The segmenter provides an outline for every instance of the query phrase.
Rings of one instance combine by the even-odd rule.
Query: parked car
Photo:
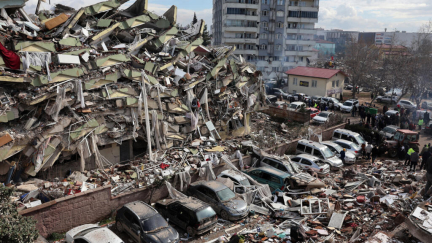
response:
[[[397,103],[398,97],[396,96],[378,96],[376,99],[377,102],[384,103],[388,103],[392,104]]]
[[[392,125],[388,125],[390,126],[387,126],[380,131],[379,134],[381,134],[381,135],[386,137],[386,139],[393,139],[393,138],[395,134],[399,128],[399,127]]]
[[[412,102],[408,100],[400,100],[397,105],[398,105],[402,108],[409,109],[407,110],[417,109],[417,106]]]
[[[309,98],[313,101],[319,102],[319,101],[322,97],[323,96],[315,95],[313,96],[312,96]]]
[[[209,204],[223,219],[228,220],[237,220],[241,219],[245,217],[249,214],[249,208],[246,202],[238,196],[229,188],[222,183],[217,181],[200,181],[191,183],[187,191],[189,195],[197,198]]]
[[[295,111],[297,111],[301,109],[301,107],[306,108],[306,104],[303,102],[294,102],[290,104],[289,103],[288,110]]]
[[[218,176],[217,178],[227,178],[233,181],[235,188],[234,186],[234,191],[237,193],[242,194],[246,191],[245,187],[250,187],[251,185],[249,181],[246,176],[242,173],[241,172],[230,169],[231,170],[226,170],[221,172]]]
[[[333,142],[335,143],[346,149],[348,151],[350,151],[356,155],[357,158],[358,156],[359,158],[360,154],[361,147],[355,143],[347,140],[341,139],[337,140]]]
[[[285,106],[287,107],[290,105],[285,101],[275,101],[273,105],[278,108],[282,108],[281,109]]]
[[[324,111],[322,112],[313,118],[312,122],[320,124],[324,124],[329,122],[332,118],[334,115],[334,113],[328,111]]]
[[[424,101],[423,103],[422,101],[421,108],[424,109],[430,109],[428,110],[432,109],[432,102],[428,101]]]
[[[295,163],[305,170],[310,170],[315,172],[319,175],[322,176],[326,176],[329,174],[330,170],[330,166],[319,158],[318,157],[307,154],[301,154],[290,157],[290,158],[293,163]]]
[[[66,232],[66,242],[69,243],[124,243],[124,241],[115,234],[109,229],[105,227],[101,227],[96,224],[86,224],[74,228]]]
[[[347,85],[343,88],[346,90],[352,90],[353,88],[353,86],[351,85]]]
[[[289,181],[287,182],[291,189],[320,188],[325,187],[324,183],[307,173],[303,173],[301,168],[290,160],[289,157],[265,156],[261,155],[257,150],[253,150],[252,157],[252,164],[256,166],[260,165],[260,168],[266,167],[270,167],[281,171],[285,173],[289,174]]]
[[[431,112],[426,110],[419,110],[415,111],[416,113],[416,121],[413,122],[415,122],[419,120],[421,118],[425,119],[424,118],[425,114],[427,111],[429,115],[429,121],[431,118]]]
[[[352,110],[354,106],[359,107],[359,101],[357,100],[348,100],[344,102],[340,108],[341,112],[345,112],[350,113]]]
[[[282,96],[282,98],[287,99],[288,99],[289,94],[283,91],[282,89],[278,88],[273,88],[273,94],[278,97]]]
[[[296,154],[307,154],[312,155],[319,158],[324,162],[328,164],[330,165],[328,166],[335,168],[339,168],[343,166],[342,160],[337,157],[329,148],[321,144],[316,142],[303,139],[298,141],[296,149]]]
[[[191,236],[200,235],[207,232],[211,230],[216,226],[217,222],[217,217],[216,213],[211,206],[195,198],[191,197],[176,199],[165,199],[158,201],[155,205],[155,207],[160,214],[165,218],[168,218],[170,222],[175,224],[187,232]]]
[[[310,113],[310,117],[311,119],[318,115],[321,111],[315,108],[307,108],[306,111],[307,109]]]
[[[337,129],[333,131],[332,140],[344,139],[345,140],[351,141],[355,143],[360,146],[363,144],[367,145],[368,144],[365,140],[359,133],[353,132],[349,130],[345,129]]]
[[[277,96],[273,95],[267,95],[266,97],[266,101],[267,105],[269,105],[273,104],[278,101]]]
[[[388,117],[391,117],[392,115],[399,116],[399,112],[396,110],[389,110],[384,114]]]
[[[339,159],[340,157],[340,153],[342,152],[343,148],[339,145],[338,144],[331,141],[323,141],[325,142],[321,142],[321,144],[327,146]],[[346,151],[345,154],[345,164],[354,164],[356,161],[356,155],[350,151]]]
[[[167,223],[167,221],[151,206],[141,201],[136,201],[124,205],[122,208],[117,211],[116,220],[116,226],[119,232],[126,232],[136,243],[147,242],[155,243],[178,242],[179,240],[179,235],[177,231]]]
[[[295,100],[293,101],[298,101],[307,102],[310,98],[310,97],[303,93],[295,93],[297,94],[292,94],[288,95],[288,99],[290,99],[291,97]]]
[[[334,110],[339,110],[342,105],[339,100],[335,99],[337,98],[329,97],[324,97],[320,99],[320,103],[322,103],[326,105],[327,105],[330,109],[332,105],[334,106]]]

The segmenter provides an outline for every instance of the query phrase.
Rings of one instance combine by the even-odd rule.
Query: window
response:
[[[277,5],[284,5],[284,0],[277,0]]]
[[[246,9],[238,8],[227,8],[227,14],[235,14],[246,15]]]
[[[263,10],[262,12],[262,16],[268,16],[268,11],[267,10]]]
[[[302,159],[301,163],[305,165],[310,166],[312,165],[312,162],[308,161],[310,160]]]
[[[273,59],[273,61],[279,61],[280,59],[280,57],[278,56],[274,56]]]
[[[288,17],[303,18],[318,18],[318,12],[302,11],[289,11]]]
[[[297,85],[297,78],[293,78],[293,85]]]
[[[261,35],[261,39],[268,39],[268,35],[266,33],[262,33]]]
[[[333,137],[338,138],[339,139],[341,134],[338,132],[334,132]]]
[[[282,39],[282,35],[283,34],[280,33],[276,34],[276,39]]]
[[[302,151],[306,150],[305,149],[305,145],[298,143],[297,148],[297,150]]]
[[[282,22],[278,22],[277,24],[277,28],[283,28],[284,26]]]
[[[312,80],[312,87],[317,87],[317,80]]]
[[[284,17],[284,12],[282,11],[277,11],[276,16],[279,17]]]
[[[135,213],[134,215],[129,209],[126,209],[124,213],[124,216],[130,223],[135,224],[138,226],[140,225],[138,219],[136,215],[135,217]]]
[[[305,153],[310,154],[312,154],[312,147],[306,146]]]
[[[323,158],[323,156],[319,150],[318,149],[314,149],[313,155],[320,158]]]
[[[254,170],[256,171],[252,171],[251,174],[255,176],[260,177],[262,176],[262,171],[258,170]]]
[[[300,162],[301,158],[292,158],[291,161],[298,162]]]
[[[339,80],[337,80],[336,83],[336,87],[339,87]]]
[[[268,22],[263,22],[262,24],[264,28],[267,28],[268,26]]]
[[[262,0],[262,4],[269,4],[270,2],[270,0]]]
[[[335,81],[332,81],[332,87],[335,87]]]
[[[277,169],[282,170],[280,171],[288,172],[287,168],[284,166],[286,165],[280,164],[279,163]]]
[[[278,67],[272,67],[272,71],[275,72],[279,71],[278,70]]]
[[[265,56],[258,56],[258,60],[261,61],[265,61]]]
[[[276,45],[276,46],[275,50],[278,51],[282,50],[282,46],[280,45]]]
[[[260,50],[267,50],[267,45],[263,44],[261,45],[260,46]]]

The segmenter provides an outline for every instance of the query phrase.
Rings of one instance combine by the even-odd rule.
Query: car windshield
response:
[[[350,144],[353,149],[357,151],[358,151],[360,150],[360,146],[354,143],[352,143]]]
[[[248,179],[243,179],[245,180],[241,180],[240,183],[242,185],[246,186],[250,186],[250,183]]]
[[[396,132],[394,138],[396,141],[400,139],[399,138],[401,134],[400,132]]]
[[[337,152],[341,152],[343,149],[340,145],[336,144],[332,144],[332,146],[335,150],[336,149]]]
[[[323,148],[321,150],[325,158],[329,158],[334,156],[333,152],[327,147]]]
[[[326,118],[331,114],[329,113],[320,113],[318,116]]]
[[[142,221],[143,229],[146,232],[153,231],[162,228],[168,227],[168,224],[166,220],[159,214],[155,214],[155,215],[149,218]]]
[[[393,133],[397,130],[396,129],[388,127],[385,127],[382,131],[386,133]]]
[[[295,104],[291,104],[290,103],[289,108],[294,109],[298,108],[297,107],[297,105]]]
[[[355,138],[358,144],[365,144],[366,143],[364,139],[359,135],[356,135]]]
[[[235,197],[235,193],[230,189],[228,188],[226,188],[220,191],[216,192],[217,195],[221,201],[227,201]]]
[[[198,222],[199,222],[204,219],[214,217],[216,214],[214,210],[210,207],[210,206],[206,208],[197,212],[197,218]]]
[[[342,104],[345,106],[351,106],[354,104],[351,102],[347,102],[349,101],[345,102]]]

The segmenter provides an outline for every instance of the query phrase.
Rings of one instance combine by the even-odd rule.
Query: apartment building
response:
[[[283,73],[298,66],[306,66],[310,57],[314,54],[313,50],[315,45],[314,36],[316,34],[315,25],[318,21],[319,0],[304,0],[300,1],[278,0],[213,0],[213,24],[212,28],[213,36],[213,45],[235,45],[236,49],[235,54],[241,54],[247,61],[255,64],[258,70],[262,71],[265,79],[280,78],[284,77]]]

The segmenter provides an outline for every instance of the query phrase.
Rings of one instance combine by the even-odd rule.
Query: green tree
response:
[[[196,15],[196,13],[194,13],[194,15],[193,19],[192,24],[196,24],[198,21]]]
[[[211,45],[211,34],[210,36],[209,32],[207,28],[207,25],[204,25],[203,38],[203,46],[207,46]]]
[[[14,204],[10,202],[10,198],[13,192],[13,189],[2,186],[0,186],[0,242],[17,243],[27,243],[34,242],[38,237],[38,232],[35,226],[36,222],[33,218],[29,217],[24,217],[18,214],[17,208]]]

